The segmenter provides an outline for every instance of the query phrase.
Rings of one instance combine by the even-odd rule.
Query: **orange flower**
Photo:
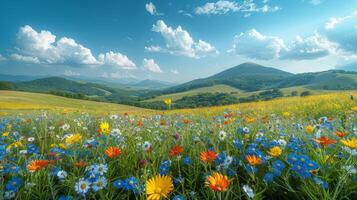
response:
[[[142,122],[143,121],[138,121],[137,124],[138,127],[140,127],[144,125]]]
[[[175,146],[171,148],[170,152],[170,156],[175,157],[173,156],[177,156],[183,152],[184,150],[182,146]]]
[[[74,166],[78,167],[82,167],[87,165],[87,163],[81,160],[81,161],[75,163]]]
[[[191,120],[187,119],[183,119],[183,123],[186,124],[192,123],[191,122]]]
[[[252,123],[254,123],[256,120],[256,118],[248,116],[244,119],[245,123],[249,124]]]
[[[212,163],[215,159],[217,156],[217,154],[213,151],[204,151],[200,153],[200,158],[203,162],[208,163]]]
[[[163,120],[161,120],[160,123],[160,125],[165,125],[167,123]]]
[[[313,139],[313,140],[324,147],[326,147],[332,144],[335,144],[336,142],[336,140],[331,139],[325,136],[323,136],[317,139]]]
[[[339,137],[343,137],[347,135],[345,132],[340,131],[336,131],[335,134],[335,135]]]
[[[214,171],[212,175],[207,177],[206,184],[209,187],[213,190],[218,192],[227,191],[228,187],[230,183],[230,180],[228,180],[228,177]]]
[[[249,164],[253,166],[261,164],[262,162],[261,158],[257,157],[259,156],[252,155],[248,155],[245,157],[246,159],[249,163]]]
[[[49,164],[54,162],[55,161],[47,160],[33,160],[27,167],[27,169],[31,172],[38,171],[48,166]]]
[[[233,113],[225,113],[224,116],[224,118],[229,118],[233,116]]]
[[[121,149],[117,147],[110,147],[106,149],[105,152],[105,153],[108,157],[113,158],[118,157],[121,153]]]

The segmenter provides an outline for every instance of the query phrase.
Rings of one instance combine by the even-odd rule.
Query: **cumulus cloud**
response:
[[[268,60],[280,57],[280,52],[286,48],[283,40],[277,37],[273,36],[267,36],[263,35],[256,30],[252,29],[241,34],[234,36],[234,41],[232,49],[228,50],[228,52],[234,53],[245,56],[250,58],[262,60]]]
[[[148,59],[144,58],[143,61],[143,65],[144,69],[145,69],[151,72],[157,73],[161,73],[162,71],[158,64],[156,63],[155,63],[154,59]]]
[[[282,39],[276,36],[270,36],[264,35],[256,30],[253,29],[235,36],[233,48],[227,51],[251,58],[261,60],[281,59],[298,60],[308,60],[315,59],[336,53],[338,46],[337,44],[330,41],[324,36],[317,33],[313,35],[304,38],[300,36],[296,36],[295,40],[293,40],[287,43]]]
[[[325,35],[329,40],[338,44],[341,50],[354,53],[357,53],[357,28],[356,30],[357,22],[357,11],[355,11],[351,14],[343,17],[334,17],[329,19],[325,24],[324,29],[321,30],[321,34]]]
[[[283,59],[302,60],[314,59],[326,56],[331,54],[335,54],[337,50],[338,46],[338,45],[332,42],[331,42],[325,37],[317,33],[314,33],[316,34],[305,38],[303,38],[300,36],[296,36],[296,39],[292,41],[289,45],[286,50],[281,53],[281,58]]]
[[[98,57],[99,62],[105,64],[111,65],[112,66],[121,68],[126,69],[136,69],[136,66],[134,62],[130,60],[127,56],[120,53],[115,53],[111,51],[109,52],[104,54],[100,54]]]
[[[12,55],[11,57],[13,60],[25,62],[49,64],[67,64],[71,66],[77,66],[88,65],[92,66],[105,65],[110,65],[127,69],[135,68],[135,64],[124,54],[112,52],[112,51],[99,55],[98,59],[93,55],[90,49],[78,43],[74,39],[67,37],[63,37],[56,41],[56,36],[49,31],[46,30],[36,31],[31,26],[27,25],[20,28],[17,34],[17,38],[18,48],[17,46],[18,53]]]
[[[56,42],[56,36],[49,31],[43,30],[39,32],[35,31],[31,26],[27,25],[23,27],[21,27],[17,35],[17,43],[19,44],[20,52],[26,56],[34,57],[44,63],[52,64],[54,63],[83,64],[87,64],[91,65],[98,64],[94,56],[92,55],[91,50],[75,42],[73,39],[64,37]]]
[[[264,12],[262,13],[270,12],[274,12],[280,10],[279,6],[274,6],[272,7],[266,4],[267,2],[268,1],[264,1],[264,6],[260,7],[255,4],[253,0],[245,0],[240,3],[233,1],[223,0],[219,0],[216,2],[209,2],[201,6],[195,8],[195,13],[198,15],[218,15],[225,14],[229,12],[240,12],[245,13]]]
[[[156,46],[152,45],[151,46],[145,47],[145,50],[149,52],[162,52],[163,50],[160,46]]]
[[[164,21],[158,20],[156,24],[154,24],[152,30],[161,34],[164,39],[166,44],[166,48],[155,46],[148,47],[145,49],[151,51],[164,52],[168,52],[172,54],[177,54],[186,56],[191,57],[197,57],[195,58],[202,57],[214,53],[218,53],[214,46],[202,40],[195,42],[188,32],[179,26],[175,29],[171,27],[166,25]]]
[[[39,59],[37,57],[25,56],[17,54],[12,54],[11,57],[12,60],[18,61],[22,62],[33,63],[37,64],[40,63]]]

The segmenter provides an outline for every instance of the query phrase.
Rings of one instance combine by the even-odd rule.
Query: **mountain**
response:
[[[294,76],[294,74],[273,68],[269,67],[265,67],[254,63],[244,63],[232,68],[231,68],[209,77],[201,79],[197,79],[186,83],[163,90],[163,94],[182,92],[198,88],[211,86],[219,84],[229,85],[238,89],[246,91],[255,91],[264,89],[269,88],[274,85],[287,78]]]
[[[4,74],[0,74],[0,81],[11,82],[16,82],[29,81],[41,78],[45,77],[43,76],[34,76],[18,75],[12,75]]]
[[[127,85],[135,88],[150,89],[156,89],[154,90],[166,88],[176,85],[173,83],[161,81],[153,80],[151,80],[148,79],[132,84]]]
[[[80,96],[85,97],[98,99],[99,100],[115,102],[120,102],[137,101],[138,98],[144,96],[148,92],[144,90],[123,89],[121,88],[112,87],[102,84],[80,81],[69,80],[61,77],[48,77],[30,81],[20,82],[0,82],[0,89],[12,90],[32,92],[47,93],[52,93],[57,95],[72,96],[79,98]]]
[[[297,86],[304,86],[307,88],[318,90],[353,90],[357,89],[357,72],[351,72],[340,70],[329,70],[327,71],[311,73],[307,73],[297,74],[291,77],[289,77],[283,80],[277,85],[274,87],[279,88],[283,88]]]

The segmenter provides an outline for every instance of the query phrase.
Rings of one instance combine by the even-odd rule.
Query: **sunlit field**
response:
[[[357,101],[354,97],[357,93],[345,92],[304,97],[291,97],[262,102],[248,103],[227,106],[192,109],[160,111],[148,110],[127,106],[63,98],[50,95],[5,91],[0,92],[0,157],[1,189],[4,199],[176,199],[354,199],[357,195],[356,155],[357,141]]]

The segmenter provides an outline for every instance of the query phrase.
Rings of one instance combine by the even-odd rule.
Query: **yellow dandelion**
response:
[[[268,151],[270,152],[268,152],[271,156],[276,157],[280,156],[282,153],[282,149],[280,147],[276,146],[274,147],[273,147]]]
[[[109,123],[105,122],[101,122],[99,128],[99,132],[103,134],[108,134],[110,132],[110,128]]]
[[[79,133],[72,135],[66,138],[65,142],[67,143],[65,144],[70,144],[77,143],[81,141],[82,137]]]

